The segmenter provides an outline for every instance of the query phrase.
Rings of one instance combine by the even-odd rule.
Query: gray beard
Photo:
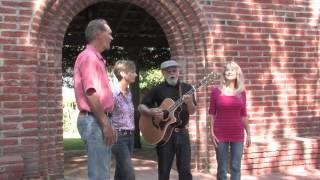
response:
[[[170,78],[166,78],[167,83],[173,86],[177,85],[178,81],[178,79],[172,78],[168,77]]]

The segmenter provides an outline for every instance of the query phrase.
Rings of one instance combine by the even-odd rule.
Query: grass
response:
[[[65,151],[74,150],[84,150],[85,147],[83,141],[79,138],[66,138],[63,140],[64,144],[64,149]]]
[[[154,145],[152,145],[146,142],[143,136],[141,134],[140,138],[141,146],[144,147],[151,148],[156,146]]]
[[[83,141],[81,139],[78,134],[69,134],[65,135],[63,140],[64,144],[64,149],[65,151],[76,150],[84,150],[85,148]],[[141,144],[144,147],[154,147],[154,145],[151,145],[146,142],[143,137],[144,136],[140,136]]]

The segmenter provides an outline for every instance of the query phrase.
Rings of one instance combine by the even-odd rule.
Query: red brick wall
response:
[[[208,37],[213,44],[208,50],[208,66],[215,70],[226,60],[233,60],[239,63],[242,68],[246,78],[246,87],[248,95],[248,104],[249,120],[253,137],[253,146],[245,151],[243,168],[246,173],[258,173],[284,169],[288,166],[305,165],[316,167],[320,160],[318,139],[313,136],[320,136],[320,111],[319,52],[319,13],[320,8],[316,1],[305,1],[283,0],[269,1],[261,0],[245,1],[228,0],[224,1],[201,1],[203,11],[211,30]],[[210,162],[215,161],[213,157]],[[215,156],[214,152],[210,155]]]
[[[45,2],[38,4],[34,1],[26,1],[22,2],[12,1],[0,1],[0,11],[1,15],[0,20],[0,48],[1,52],[0,57],[0,81],[0,98],[1,102],[0,107],[0,132],[1,136],[0,143],[0,156],[21,155],[25,166],[23,173],[24,177],[36,177],[60,174],[63,174],[63,157],[62,126],[61,63],[61,58],[56,58],[54,54],[61,55],[61,42],[54,43],[54,37],[50,37],[48,33],[44,39],[42,34],[47,27],[41,19],[41,13],[46,7]]]
[[[252,1],[252,3],[230,0],[232,1],[212,1],[209,3],[205,3],[203,7],[206,11],[206,17],[212,29],[212,40],[213,46],[211,50],[212,62],[216,63],[225,60],[233,60],[239,63],[243,68],[250,100],[249,104],[251,121],[255,125],[251,126],[257,136],[265,138],[267,133],[269,137],[308,136],[319,135],[319,117],[319,35],[319,14],[317,13],[320,9],[313,6],[312,1]]]
[[[1,167],[0,172],[0,178],[1,180],[8,179],[21,179],[24,166],[22,157],[19,155],[15,155],[17,156],[1,156],[0,159],[0,163]]]
[[[258,173],[280,168],[280,165],[290,166],[305,163],[314,166],[319,166],[319,140],[311,137],[320,136],[319,63],[319,9],[312,1],[266,0],[241,1],[235,0],[183,0],[127,0],[143,8],[158,21],[166,34],[173,57],[180,61],[183,68],[182,72],[186,81],[193,83],[199,79],[207,72],[219,71],[222,63],[227,60],[233,60],[239,63],[245,73],[248,96],[248,109],[254,144],[251,148],[245,151],[243,167],[245,173]],[[61,49],[65,32],[72,19],[85,8],[102,0],[38,1],[27,1],[21,2],[0,0],[0,152],[0,156],[21,155],[25,163],[24,176],[47,176],[63,174],[62,111]],[[212,85],[197,92],[199,108],[189,125],[192,142],[193,167],[198,170],[215,171],[215,154],[209,138],[209,119],[207,115],[208,94]]]

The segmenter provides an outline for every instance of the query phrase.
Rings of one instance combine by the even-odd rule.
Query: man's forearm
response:
[[[195,113],[196,107],[196,106],[193,102],[189,104],[187,104],[188,113],[191,114]]]
[[[142,104],[141,103],[138,107],[138,110],[141,114],[150,115],[150,113],[149,109],[146,105]]]

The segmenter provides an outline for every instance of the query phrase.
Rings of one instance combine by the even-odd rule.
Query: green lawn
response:
[[[85,148],[84,145],[83,141],[79,138],[64,138],[64,149],[65,151],[74,150],[83,150]]]
[[[65,151],[74,150],[84,150],[84,144],[82,140],[78,137],[66,137],[63,139],[64,143],[64,149]],[[144,136],[139,137],[141,138],[141,143],[143,147],[154,147],[154,145],[151,145],[146,142],[145,141],[143,137]]]

